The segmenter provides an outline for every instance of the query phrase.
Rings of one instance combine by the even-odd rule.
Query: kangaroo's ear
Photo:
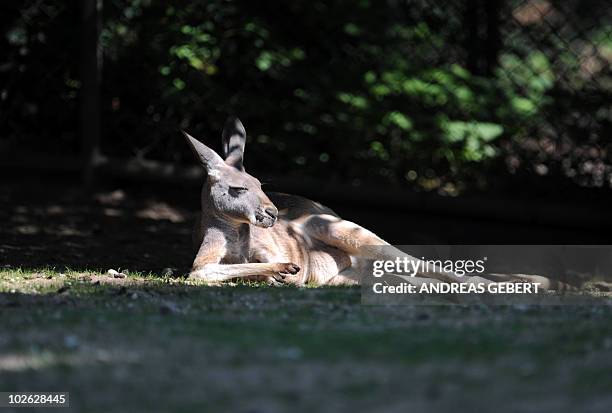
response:
[[[226,122],[222,134],[222,145],[226,164],[232,166],[241,171],[244,171],[243,161],[244,157],[244,152],[246,140],[246,132],[244,127],[240,120],[236,117],[229,117]]]
[[[196,158],[206,170],[209,176],[214,175],[225,165],[223,160],[216,152],[185,132],[184,130],[182,132],[186,139]]]

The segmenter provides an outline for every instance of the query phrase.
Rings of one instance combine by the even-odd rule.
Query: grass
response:
[[[235,411],[239,412],[314,411],[404,411],[408,409],[437,411],[456,410],[539,411],[608,411],[612,403],[612,309],[608,306],[566,307],[411,307],[407,306],[375,307],[361,306],[359,288],[320,288],[270,287],[255,283],[214,287],[150,274],[130,273],[127,278],[114,278],[104,273],[11,268],[0,270],[0,390],[5,391],[69,391],[73,411]]]

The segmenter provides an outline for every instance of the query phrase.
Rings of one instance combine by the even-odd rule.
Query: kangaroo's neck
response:
[[[203,243],[218,246],[223,244],[225,260],[230,261],[240,261],[244,257],[248,257],[248,251],[250,242],[251,232],[250,225],[245,223],[238,223],[227,218],[214,209],[209,194],[203,191],[202,197],[201,224],[203,232]]]

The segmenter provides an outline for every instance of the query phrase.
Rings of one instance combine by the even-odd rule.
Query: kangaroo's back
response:
[[[319,203],[300,196],[290,194],[275,192],[266,193],[279,211],[279,217],[290,221],[297,220],[306,216],[318,214],[327,214],[335,216],[339,216],[333,210]]]

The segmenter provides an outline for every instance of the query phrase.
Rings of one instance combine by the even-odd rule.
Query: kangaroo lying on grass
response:
[[[372,274],[369,264],[373,260],[393,260],[397,257],[415,259],[389,244],[372,232],[352,222],[342,219],[332,210],[316,202],[297,196],[279,193],[264,193],[258,180],[244,171],[243,160],[247,132],[238,118],[228,118],[222,133],[222,146],[225,159],[193,137],[183,132],[197,159],[208,173],[201,195],[201,213],[194,232],[194,242],[197,252],[189,277],[210,282],[219,282],[237,278],[265,279],[269,283],[285,282],[300,285],[307,283],[318,285],[339,285],[358,284],[363,278]],[[471,279],[440,270],[416,275],[448,282],[465,282]],[[369,246],[386,246],[383,248],[363,248]]]

